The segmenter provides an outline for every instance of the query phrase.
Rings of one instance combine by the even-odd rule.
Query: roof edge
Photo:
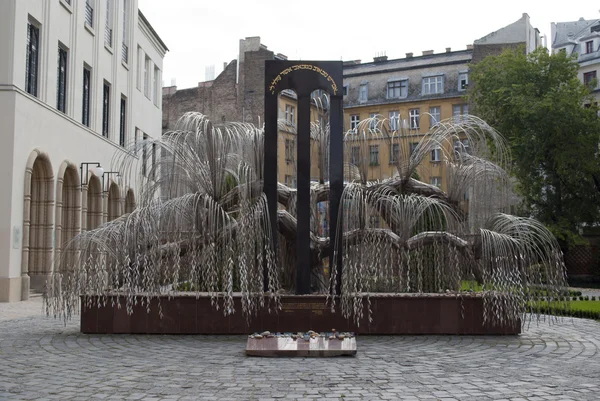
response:
[[[165,50],[165,52],[170,50],[169,49],[152,26],[144,15],[140,9],[138,9],[138,15],[144,24],[146,24],[150,31],[155,37],[160,44]]]

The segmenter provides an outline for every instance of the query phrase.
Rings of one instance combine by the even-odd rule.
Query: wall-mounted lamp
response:
[[[102,179],[102,183],[103,193],[108,193],[110,190],[109,184],[110,182],[110,176],[115,174],[117,178],[120,177],[120,173],[116,171],[110,171],[108,172],[104,172],[103,178]],[[106,186],[105,183],[105,178],[106,180]]]
[[[104,170],[101,166],[99,162],[82,162],[80,168],[81,173],[80,176],[80,187],[83,191],[83,186],[88,184],[88,173],[90,170],[90,165],[95,165],[95,167],[91,170],[93,174],[101,178],[102,178],[104,174]],[[85,167],[85,174],[84,171],[84,165]]]

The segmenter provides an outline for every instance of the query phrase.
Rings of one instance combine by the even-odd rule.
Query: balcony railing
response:
[[[105,31],[105,44],[110,47],[112,47],[112,35],[113,31],[111,27],[106,26]]]
[[[85,16],[85,20],[92,28],[93,26],[93,20],[94,10],[92,6],[88,3],[86,1]]]
[[[128,62],[128,47],[124,42],[122,45],[122,61],[127,64]]]

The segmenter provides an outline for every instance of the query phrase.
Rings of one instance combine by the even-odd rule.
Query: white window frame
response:
[[[466,91],[468,87],[469,82],[469,76],[468,72],[459,72],[458,81],[458,91]]]
[[[422,82],[422,95],[443,94],[444,92],[444,75],[434,75],[436,76],[423,77]]]
[[[442,151],[440,146],[435,146],[431,151],[431,162],[439,162],[441,161],[441,157]]]
[[[408,80],[404,79],[399,79],[397,80],[388,81],[386,95],[388,99],[399,99],[406,98],[408,94]],[[395,96],[394,93],[396,89],[400,90],[398,96]],[[396,86],[397,83],[400,86]],[[390,91],[392,93],[390,96]]]
[[[369,126],[369,127],[371,130],[375,130],[377,127],[377,119],[378,113],[370,113],[369,116],[371,120]]]
[[[468,110],[468,105],[469,104],[466,103],[462,104],[454,104],[452,107],[452,111],[453,121],[456,123],[462,122],[466,121],[466,116],[468,116],[469,115]]]
[[[430,184],[435,186],[439,188],[441,188],[442,182],[441,182],[442,180],[440,176],[434,176],[430,177]]]
[[[369,145],[369,165],[372,166],[379,166],[380,162],[379,145]]]
[[[363,83],[365,84],[361,84],[359,88],[359,94],[358,101],[361,102],[367,102],[368,100],[368,83]]]
[[[441,107],[439,106],[434,106],[429,108],[430,120],[430,128],[434,126],[440,122],[441,120]],[[437,112],[435,113],[432,111],[436,110]]]
[[[360,121],[360,115],[356,114],[357,115],[351,115],[350,118],[350,129],[355,132],[358,130],[358,126]]]
[[[394,143],[390,144],[390,149],[389,164],[394,164],[400,157],[400,144],[398,143]],[[393,150],[396,149],[396,151]]]
[[[154,68],[153,81],[153,100],[155,105],[157,106],[159,105],[160,91],[161,89],[159,84],[160,80],[160,69],[155,64]]]
[[[146,54],[145,58],[144,67],[144,94],[149,100],[150,98],[150,82],[151,64],[151,60]]]
[[[295,126],[295,122],[294,118],[295,116],[295,107],[291,105],[287,104],[285,106],[285,117],[286,123],[292,126]]]
[[[420,127],[420,109],[416,108],[418,109],[410,109],[409,112],[409,128],[412,129],[417,129],[417,131]]]
[[[389,122],[390,130],[395,131],[399,130],[399,111],[390,111],[389,114]]]
[[[347,96],[349,92],[349,84],[345,84],[347,85],[343,85],[343,96]]]

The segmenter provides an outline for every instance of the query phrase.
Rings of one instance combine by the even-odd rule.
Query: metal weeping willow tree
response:
[[[483,300],[485,321],[497,324],[520,322],[527,312],[537,312],[542,305],[563,303],[562,292],[567,284],[561,251],[555,239],[538,221],[509,214],[517,202],[507,170],[511,159],[504,138],[479,118],[469,116],[437,122],[427,134],[418,137],[401,119],[391,121],[378,116],[360,122],[357,128],[346,132],[340,145],[344,151],[343,182],[339,182],[341,209],[328,237],[319,235],[320,203],[327,201],[335,186],[328,166],[330,147],[339,146],[330,140],[330,126],[326,119],[312,122],[302,152],[312,151],[320,168],[319,177],[304,177],[297,190],[280,183],[270,189],[277,199],[276,210],[268,206],[265,179],[273,181],[276,158],[265,158],[265,138],[263,129],[249,124],[233,123],[213,124],[200,113],[187,113],[178,121],[178,129],[158,139],[138,143],[132,153],[146,155],[158,148],[160,156],[155,164],[138,176],[144,157],[115,160],[126,180],[136,180],[141,196],[135,211],[75,237],[64,249],[45,296],[48,313],[69,318],[78,310],[80,299],[91,306],[93,299],[111,303],[115,295],[123,298],[129,314],[139,303],[149,308],[151,300],[184,291],[210,295],[213,305],[227,315],[240,312],[249,319],[261,309],[278,310],[282,294],[297,292],[298,259],[308,268],[309,284],[299,292],[329,294],[330,307],[339,309],[344,317],[358,322],[366,313],[370,318],[369,297],[376,292],[430,294],[437,297],[460,293],[468,282]],[[394,174],[386,178],[370,179],[374,168],[370,152],[373,143],[387,146]],[[445,190],[419,180],[434,154],[445,183]],[[319,108],[325,113],[336,112],[326,94],[325,99],[315,98],[307,106]],[[302,255],[298,255],[299,225],[308,230]],[[302,213],[296,206],[302,198],[311,207]],[[334,250],[332,260],[327,273],[323,266]],[[241,297],[241,311],[235,308],[234,297]]]

